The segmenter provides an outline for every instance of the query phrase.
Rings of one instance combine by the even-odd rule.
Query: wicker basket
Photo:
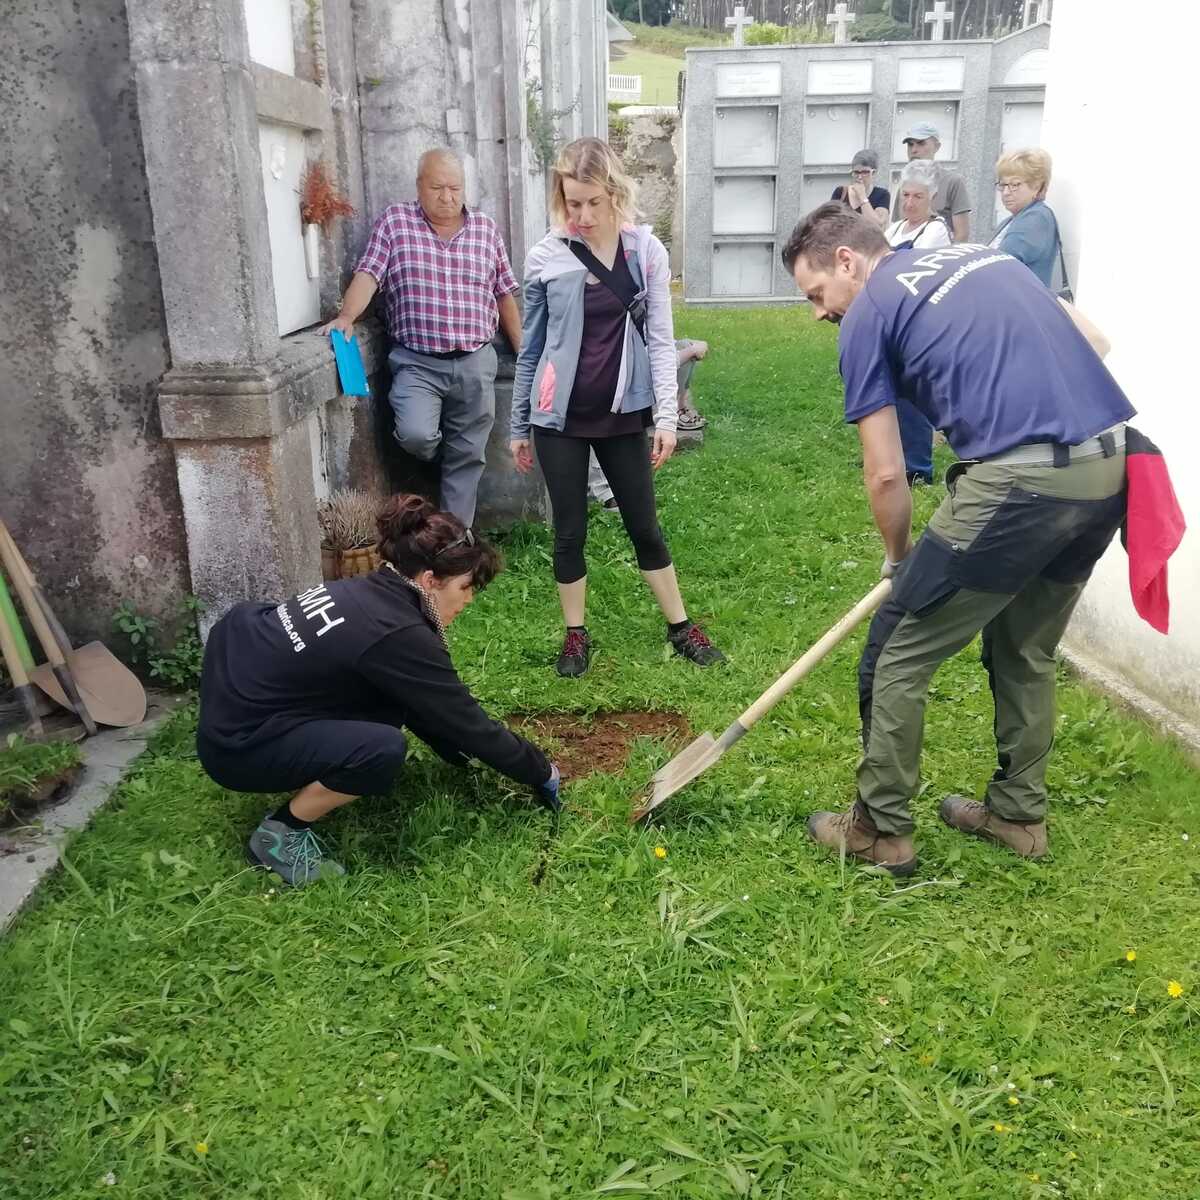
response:
[[[339,578],[348,578],[369,573],[380,568],[382,561],[376,546],[369,546],[350,549],[341,552],[339,567]]]

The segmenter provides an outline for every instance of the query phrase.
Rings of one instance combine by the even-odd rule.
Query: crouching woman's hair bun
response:
[[[437,578],[470,575],[472,587],[477,591],[487,586],[502,568],[500,556],[490,544],[475,535],[453,514],[436,508],[428,499],[415,494],[396,494],[387,499],[377,517],[380,555],[405,576],[412,578],[429,569]]]

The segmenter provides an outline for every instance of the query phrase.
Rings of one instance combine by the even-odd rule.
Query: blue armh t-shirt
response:
[[[1020,262],[1004,253],[974,244],[897,252],[881,261],[841,322],[838,361],[845,386],[845,418],[853,424],[904,395],[945,435],[951,448],[962,459],[988,458],[1024,444],[1046,442],[1075,445],[1134,415],[1135,409],[1052,293]]]

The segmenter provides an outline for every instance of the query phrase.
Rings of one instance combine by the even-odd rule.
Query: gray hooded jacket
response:
[[[510,434],[513,440],[528,440],[531,425],[559,431],[563,428],[576,373],[583,328],[586,269],[566,243],[579,237],[553,230],[530,250],[525,262],[523,341],[516,365]],[[631,274],[647,306],[645,344],[628,314],[613,411],[629,413],[657,406],[656,425],[659,430],[675,431],[677,415],[676,351],[674,342],[668,254],[648,225],[622,227],[621,244]]]

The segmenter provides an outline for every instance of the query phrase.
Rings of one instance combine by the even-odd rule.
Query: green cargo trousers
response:
[[[1044,820],[1046,806],[1045,776],[1055,725],[1055,650],[1091,572],[1125,517],[1125,453],[1120,449],[1055,465],[1015,465],[992,462],[957,463],[947,475],[948,494],[895,578],[892,596],[874,617],[858,671],[864,752],[857,771],[858,801],[883,835],[906,835],[914,828],[908,804],[917,791],[927,690],[935,670],[982,631],[982,658],[993,692],[998,765],[986,791],[986,804],[1004,820],[1029,823]]]

